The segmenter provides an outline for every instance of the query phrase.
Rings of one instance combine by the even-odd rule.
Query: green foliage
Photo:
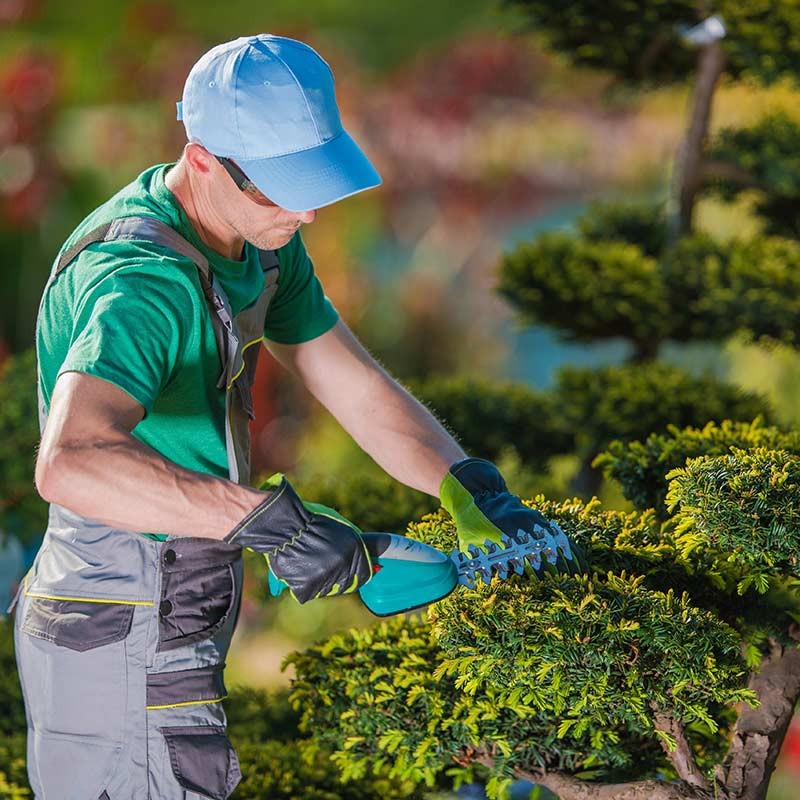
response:
[[[632,203],[593,203],[589,209],[577,222],[578,233],[587,241],[600,242],[609,240],[627,242],[638,246],[646,256],[657,258],[661,253],[666,242],[667,224],[664,209],[661,205],[636,204]]]
[[[575,63],[607,70],[627,81],[660,83],[685,80],[694,72],[697,53],[678,36],[678,26],[690,26],[713,14],[721,14],[728,32],[723,44],[729,73],[739,75],[743,73],[767,84],[784,75],[795,77],[800,71],[800,10],[792,0],[769,3],[743,3],[738,0],[721,0],[700,4],[684,0],[658,0],[646,3],[632,3],[621,0],[599,4],[590,0],[559,4],[541,0],[506,0],[507,4],[521,9],[527,16],[530,26],[543,36],[552,48],[563,53]]]
[[[0,799],[5,800],[20,800],[33,797],[33,793],[28,784],[26,765],[26,749],[27,741],[23,726],[23,731],[4,735],[0,740]]]
[[[364,531],[404,532],[409,520],[417,519],[437,508],[439,504],[437,499],[408,487],[381,471],[334,476],[321,476],[298,483],[298,491],[303,498],[334,508]]]
[[[46,527],[47,505],[39,496],[34,485],[35,454],[39,439],[35,352],[29,350],[22,354],[8,358],[0,367],[0,484],[2,491],[0,498],[0,538],[11,535],[26,544],[41,536]]]
[[[675,518],[681,532],[694,534],[684,537],[684,549],[703,546],[730,552],[731,558],[760,571],[749,577],[763,593],[769,588],[762,575],[775,575],[787,571],[797,574],[800,549],[800,506],[796,503],[800,488],[800,457],[792,453],[761,446],[749,451],[733,448],[729,454],[720,456],[704,456],[690,460],[684,468],[675,469],[666,476],[671,481],[666,499],[670,509],[678,508]]]
[[[663,211],[651,205],[596,205],[577,222],[579,238],[562,233],[548,233],[511,251],[501,259],[499,290],[516,308],[525,322],[550,326],[567,340],[584,341],[621,337],[632,343],[634,359],[653,359],[663,341],[724,340],[739,331],[746,331],[756,338],[796,343],[800,313],[800,243],[773,236],[721,243],[702,233],[682,238],[673,248],[662,251],[664,224]]]
[[[712,761],[726,745],[725,729],[731,720],[721,707],[753,698],[743,687],[746,670],[739,654],[740,635],[712,612],[696,607],[688,595],[649,588],[646,578],[601,571],[592,576],[551,577],[539,582],[527,576],[458,591],[431,609],[432,628],[420,620],[394,620],[367,631],[350,631],[289,659],[297,671],[292,697],[303,708],[303,724],[336,750],[334,758],[347,777],[361,777],[377,767],[398,778],[432,781],[443,769],[456,780],[471,780],[476,765],[469,763],[470,748],[490,743],[495,761],[490,775],[498,779],[510,777],[514,768],[539,766],[589,771],[597,777],[654,774],[665,766],[653,720],[656,709],[671,713],[705,735],[692,736]],[[667,561],[678,550],[668,542],[659,550],[658,530],[652,516],[604,512],[578,504],[540,504],[544,512],[555,518],[600,562],[620,558],[601,540],[616,526],[615,545],[627,546],[630,561],[643,554]],[[447,551],[455,541],[455,529],[442,512],[412,526],[411,533]]]
[[[728,169],[724,176],[711,181],[709,189],[727,200],[733,200],[744,191],[757,189],[759,196],[753,209],[764,220],[766,233],[800,239],[800,226],[798,222],[800,207],[800,125],[785,112],[777,111],[766,115],[754,125],[743,129],[723,128],[716,136],[707,154],[710,161],[725,164]]]
[[[675,322],[670,338],[681,341],[697,339],[722,341],[739,331],[747,332],[754,338],[796,344],[800,303],[800,243],[777,237],[765,237],[719,242],[704,234],[683,238],[671,251],[665,253],[661,266],[664,285]]]
[[[523,244],[503,256],[498,290],[521,312],[526,322],[548,325],[556,329],[568,340],[585,341],[621,336],[634,342],[659,342],[668,335],[669,310],[659,277],[657,262],[644,254],[638,246],[618,241],[581,240],[565,233],[554,232],[541,235],[533,243]]]
[[[727,315],[742,330],[751,332],[754,337],[797,345],[800,314],[800,242],[777,238],[757,237],[751,240],[739,242],[730,247],[729,280],[709,297],[709,301],[714,303],[722,317]]]
[[[468,454],[492,460],[498,460],[507,448],[512,448],[528,468],[543,470],[549,456],[571,452],[574,447],[574,436],[564,424],[556,400],[550,394],[536,391],[518,383],[460,376],[442,376],[411,384],[410,388],[415,396],[425,402],[456,436]]]
[[[638,509],[654,508],[662,519],[666,514],[667,473],[686,464],[687,459],[704,455],[715,456],[727,454],[732,448],[749,449],[760,447],[785,450],[800,455],[800,432],[785,432],[773,427],[764,427],[762,420],[758,419],[753,422],[735,422],[727,420],[719,424],[711,422],[702,428],[692,427],[681,429],[675,425],[668,425],[666,433],[649,435],[644,441],[615,441],[595,460],[594,465],[603,469],[605,476],[619,483],[626,498]]]
[[[464,591],[438,604],[430,617],[445,658],[437,674],[451,675],[467,695],[492,697],[495,703],[520,715],[543,711],[560,720],[559,735],[570,729],[577,742],[589,746],[620,727],[643,735],[653,732],[653,711],[664,711],[685,723],[702,722],[716,728],[706,709],[714,703],[728,704],[742,700],[745,671],[739,656],[739,635],[711,613],[693,606],[688,596],[654,591],[644,586],[644,577],[608,574],[521,582],[501,582],[479,589],[477,598]]]
[[[234,739],[242,767],[242,780],[232,796],[232,800],[330,800],[400,800],[420,797],[412,784],[393,781],[384,777],[371,778],[344,783],[331,757],[331,753],[308,739],[288,741],[265,741],[249,740],[240,742]]]
[[[711,376],[693,377],[674,366],[653,362],[636,365],[610,366],[595,370],[582,368],[564,368],[558,372],[555,390],[564,419],[576,432],[577,445],[581,453],[594,456],[615,439],[628,440],[643,439],[652,432],[665,432],[670,424],[679,426],[702,425],[711,420],[720,421],[725,419],[750,420],[760,415],[769,417],[770,411],[766,399],[744,392]]]

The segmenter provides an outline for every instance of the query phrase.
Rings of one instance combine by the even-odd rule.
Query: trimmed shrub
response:
[[[510,447],[527,467],[539,471],[545,471],[547,459],[553,455],[568,453],[574,449],[574,435],[564,423],[556,400],[550,393],[537,391],[515,382],[456,376],[446,376],[411,383],[410,388],[417,397],[428,405],[455,435],[468,454],[496,461]]]
[[[707,189],[729,201],[736,199],[742,192],[756,192],[755,211],[764,222],[766,233],[800,239],[800,225],[797,220],[800,209],[800,125],[782,110],[764,116],[755,124],[744,129],[724,128],[717,133],[707,155],[711,161],[726,165],[729,169],[710,182]]]
[[[681,429],[675,425],[668,425],[666,433],[649,435],[644,441],[612,441],[605,452],[598,456],[593,465],[603,469],[605,476],[617,482],[622,488],[625,497],[639,509],[653,508],[662,519],[666,516],[667,473],[686,464],[687,459],[703,455],[716,456],[729,453],[732,448],[747,449],[763,447],[800,454],[800,433],[782,431],[774,427],[765,427],[760,418],[752,422],[735,422],[727,420],[720,424],[710,422],[702,428],[692,427]]]
[[[654,363],[605,367],[600,369],[564,368],[558,372],[555,390],[564,420],[575,432],[579,453],[592,457],[604,449],[611,441],[644,439],[651,433],[664,433],[670,426],[700,426],[710,421],[735,420],[751,420],[761,415],[769,419],[771,411],[766,400],[754,394],[745,392],[712,376],[692,377],[680,369],[666,364]]]

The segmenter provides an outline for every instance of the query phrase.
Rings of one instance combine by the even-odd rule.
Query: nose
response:
[[[314,221],[316,216],[317,212],[316,210],[310,210],[308,211],[298,212],[297,216],[300,222],[304,224],[308,224]]]

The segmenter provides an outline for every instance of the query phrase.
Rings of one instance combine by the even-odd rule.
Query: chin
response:
[[[274,250],[284,246],[293,238],[295,232],[276,232],[266,235],[262,235],[257,237],[247,238],[248,242],[257,248],[264,250]]]

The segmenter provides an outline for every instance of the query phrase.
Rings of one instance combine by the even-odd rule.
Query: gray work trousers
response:
[[[241,603],[242,548],[209,539],[173,537],[163,542],[89,521],[54,505],[44,542],[18,594],[15,621],[15,646],[28,723],[28,773],[36,800],[226,800],[241,778],[238,759],[225,731],[223,666]]]

